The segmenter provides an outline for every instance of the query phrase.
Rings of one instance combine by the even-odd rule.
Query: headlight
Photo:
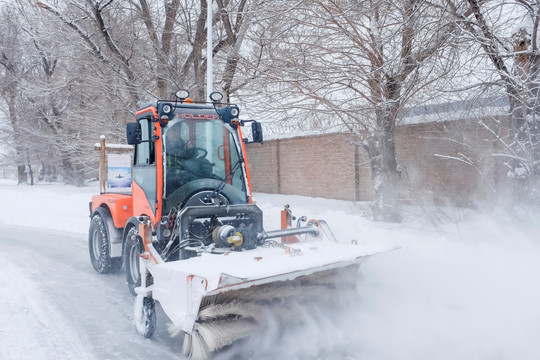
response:
[[[175,94],[178,99],[185,99],[189,97],[189,92],[186,90],[181,89],[183,90],[178,90]]]
[[[214,102],[218,102],[222,100],[223,99],[223,95],[221,93],[217,92],[212,92],[209,96],[211,101]]]

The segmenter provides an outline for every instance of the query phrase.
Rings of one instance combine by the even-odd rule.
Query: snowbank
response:
[[[87,233],[89,225],[89,203],[93,194],[99,193],[99,184],[78,188],[77,187],[58,184],[41,184],[33,186],[25,185],[16,185],[16,181],[6,180],[0,180],[0,224],[9,224],[26,227],[47,229],[78,233]]]

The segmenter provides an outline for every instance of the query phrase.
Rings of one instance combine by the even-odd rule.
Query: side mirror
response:
[[[243,141],[245,144],[252,143],[263,143],[263,136],[261,123],[258,122],[254,120],[244,120],[239,123],[243,126],[246,126],[247,123],[251,123],[251,136],[247,130],[244,134],[248,136],[244,138]]]
[[[136,145],[141,143],[142,141],[141,131],[141,127],[139,122],[136,122],[132,123],[128,123],[126,127],[126,131],[127,143],[130,145]]]
[[[252,142],[259,143],[263,144],[263,135],[261,123],[254,121],[251,126],[252,130],[252,134],[253,138]]]

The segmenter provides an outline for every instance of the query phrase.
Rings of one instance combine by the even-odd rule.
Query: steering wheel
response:
[[[192,147],[194,148],[189,148],[186,150],[194,152],[193,153],[193,157],[196,158],[205,158],[208,153],[208,152],[206,149],[197,147]]]
[[[171,147],[173,148],[168,149],[167,153],[173,155],[178,156],[183,159],[187,159],[194,158],[198,159],[205,158],[208,153],[207,149],[196,147],[188,148],[184,148],[186,149]]]

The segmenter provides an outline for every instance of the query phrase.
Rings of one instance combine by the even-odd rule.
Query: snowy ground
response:
[[[255,199],[264,212],[266,229],[279,227],[279,211],[285,203],[289,203],[295,214],[326,220],[339,240],[398,245],[401,249],[372,257],[363,265],[357,295],[345,308],[310,314],[305,327],[285,330],[281,335],[269,332],[219,354],[218,359],[346,359],[390,360],[399,359],[490,359],[540,359],[540,213],[518,209],[507,210],[499,209],[487,213],[458,209],[408,209],[404,224],[382,224],[369,221],[362,206],[348,202],[292,196],[256,194]],[[0,180],[0,251],[3,255],[0,264],[0,346],[2,359],[64,359],[71,358],[106,359],[147,358],[152,355],[159,359],[180,358],[178,344],[166,334],[166,317],[158,313],[158,331],[152,340],[140,338],[130,324],[132,298],[123,287],[123,274],[104,276],[93,272],[87,256],[88,202],[98,187],[76,188],[58,185],[17,186],[12,182]]]

